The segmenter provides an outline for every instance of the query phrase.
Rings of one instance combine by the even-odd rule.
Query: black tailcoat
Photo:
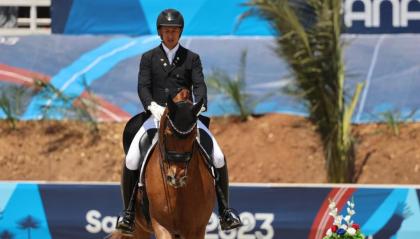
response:
[[[138,78],[138,93],[145,110],[146,110],[153,100],[160,105],[165,106],[168,96],[174,97],[180,88],[186,88],[192,90],[196,102],[198,102],[202,99],[204,99],[204,105],[207,109],[207,89],[204,81],[204,77],[200,60],[199,55],[185,48],[180,45],[176,53],[172,64],[170,64],[162,45],[161,45],[143,54],[140,63]]]

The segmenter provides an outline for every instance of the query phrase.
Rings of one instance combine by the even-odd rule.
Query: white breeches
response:
[[[130,145],[125,161],[126,167],[131,170],[137,170],[139,167],[140,156],[140,152],[139,143],[141,138],[147,130],[155,128],[159,129],[159,121],[152,116],[144,122],[142,126],[136,134],[133,140]],[[198,128],[203,129],[211,137],[213,144],[213,148],[212,155],[213,163],[216,168],[222,168],[225,164],[224,156],[219,145],[214,137],[206,126],[200,121],[198,121]]]

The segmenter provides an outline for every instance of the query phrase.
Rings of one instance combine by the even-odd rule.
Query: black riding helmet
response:
[[[180,27],[181,29],[181,33],[182,33],[184,25],[184,20],[182,14],[178,11],[174,9],[166,9],[161,12],[158,17],[157,20],[156,26],[158,31],[161,26],[169,26]]]

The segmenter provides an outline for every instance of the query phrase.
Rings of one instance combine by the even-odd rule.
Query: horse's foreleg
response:
[[[152,224],[153,230],[155,234],[156,239],[175,239],[175,237],[164,227],[154,220],[152,218]]]
[[[191,231],[186,235],[185,236],[183,239],[204,239],[205,237],[205,227],[203,228],[198,230],[192,231]]]
[[[151,238],[151,234],[148,232],[142,229],[136,228],[136,229],[134,232],[133,236],[125,236],[119,232],[117,231],[112,232],[111,234],[104,238],[109,239],[149,239]]]
[[[124,236],[121,232],[117,231],[112,232],[111,234],[104,238],[105,239],[150,239],[151,237],[151,233],[145,230],[138,224],[137,223],[135,230],[133,234],[133,236]]]
[[[134,233],[134,237],[128,238],[129,239],[150,239],[151,237],[151,233],[148,232],[138,227],[137,227]]]

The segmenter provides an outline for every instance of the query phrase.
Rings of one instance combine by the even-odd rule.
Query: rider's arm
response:
[[[193,91],[195,102],[199,102],[202,98],[204,101],[203,100],[204,105],[203,105],[207,110],[207,88],[204,79],[203,71],[202,66],[200,59],[198,55],[194,55],[193,59],[192,60],[192,75]]]
[[[144,54],[141,59],[139,68],[138,79],[138,94],[143,105],[144,109],[148,109],[148,106],[150,106],[152,101],[153,101],[152,94],[152,84],[151,59],[151,55],[149,54]]]

